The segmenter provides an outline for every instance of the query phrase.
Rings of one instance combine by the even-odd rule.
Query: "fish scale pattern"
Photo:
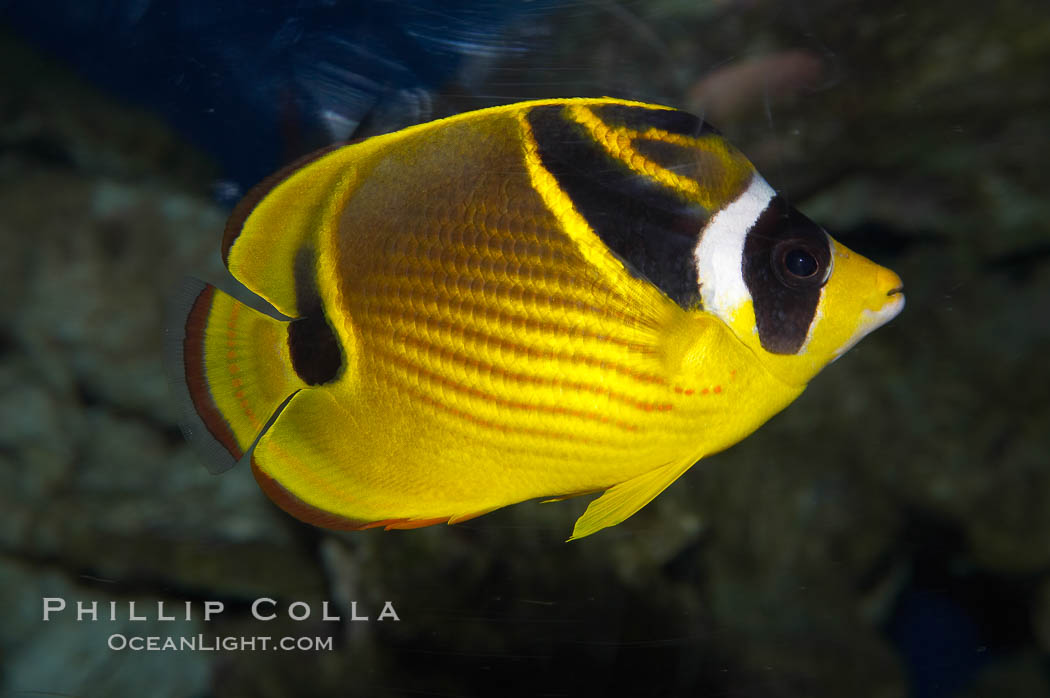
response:
[[[678,444],[668,438],[684,421],[668,418],[691,402],[695,391],[676,387],[662,366],[650,329],[654,323],[615,283],[586,265],[574,241],[531,186],[522,150],[510,147],[517,139],[489,137],[472,144],[474,167],[453,168],[422,152],[415,157],[416,173],[425,180],[443,171],[442,185],[458,195],[416,206],[407,198],[400,206],[356,213],[352,200],[345,218],[371,234],[354,242],[373,244],[383,255],[350,243],[343,246],[343,266],[355,269],[343,277],[342,297],[361,339],[362,376],[376,395],[402,395],[401,408],[415,412],[418,436],[443,446],[434,458],[475,462],[479,472],[514,475],[542,470],[548,474],[534,496],[553,493],[548,473],[554,464],[565,478],[554,486],[588,490],[661,459]],[[385,189],[383,196],[394,197],[381,173],[374,173],[365,186]],[[605,464],[606,472],[570,467],[581,461]],[[438,153],[447,151],[440,136],[423,146]],[[449,134],[462,145],[471,135]],[[378,192],[358,192],[365,201]],[[509,118],[500,127],[518,128]]]

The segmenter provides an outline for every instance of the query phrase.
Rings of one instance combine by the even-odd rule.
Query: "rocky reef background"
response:
[[[737,447],[706,460],[631,520],[578,543],[562,543],[587,502],[526,503],[456,526],[405,532],[334,534],[302,525],[271,506],[244,469],[213,477],[196,461],[177,431],[160,360],[165,300],[182,276],[221,277],[218,247],[226,210],[214,197],[222,173],[213,161],[130,96],[107,93],[4,28],[0,36],[0,547],[0,694],[89,696],[538,695],[985,697],[1050,695],[1050,203],[1045,164],[1050,152],[1050,7],[1041,2],[959,3],[657,0],[568,4],[510,28],[506,41],[527,49],[473,56],[431,99],[434,115],[527,97],[608,94],[668,103],[702,113],[749,155],[770,182],[847,244],[897,270],[906,283],[905,313],[825,370],[795,404]],[[333,637],[332,651],[117,652],[105,647],[111,634]],[[42,623],[44,596],[120,603],[119,621],[77,622],[68,614]],[[155,621],[156,601],[195,607],[191,620]],[[275,599],[280,617],[265,624],[252,618],[249,604],[261,596]],[[294,600],[312,604],[312,618],[294,622],[283,610]],[[199,612],[205,600],[223,600],[226,612],[206,623]],[[150,610],[148,622],[127,620],[128,601]],[[401,621],[375,621],[385,600],[394,604]],[[319,619],[323,600],[342,612],[342,623]],[[348,621],[351,599],[371,622]]]

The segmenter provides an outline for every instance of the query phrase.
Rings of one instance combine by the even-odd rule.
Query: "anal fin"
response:
[[[699,458],[691,458],[686,461],[667,465],[653,470],[618,484],[608,489],[599,497],[590,503],[585,512],[577,521],[569,541],[576,540],[595,533],[600,530],[620,523],[631,516],[651,501],[692,466]]]
[[[452,524],[471,519],[498,508],[480,503],[476,506],[448,504],[447,508],[428,500],[412,482],[407,482],[389,467],[386,451],[391,440],[378,431],[378,425],[359,428],[357,439],[343,430],[332,428],[333,422],[341,419],[360,425],[356,406],[337,394],[339,384],[302,389],[294,395],[256,445],[252,453],[252,469],[258,483],[271,500],[286,512],[307,523],[336,530],[393,529],[411,529],[447,523]]]

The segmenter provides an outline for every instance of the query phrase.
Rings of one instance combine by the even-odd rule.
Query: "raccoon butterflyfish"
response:
[[[520,501],[603,492],[575,523],[574,540],[631,517],[700,459],[737,443],[794,400],[818,371],[904,307],[900,277],[849,250],[778,196],[745,157],[698,117],[671,108],[606,98],[533,101],[471,112],[319,152],[262,182],[233,210],[221,250],[228,270],[258,298],[248,305],[211,285],[194,282],[169,356],[177,388],[187,407],[183,429],[221,471],[247,454],[260,487],[283,509],[310,524],[339,529],[410,528],[465,520]]]

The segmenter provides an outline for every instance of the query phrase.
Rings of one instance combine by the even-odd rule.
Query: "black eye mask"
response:
[[[745,241],[742,265],[743,277],[753,300],[757,328],[761,345],[767,352],[778,354],[796,354],[805,342],[819,303],[822,287],[830,275],[831,251],[828,237],[822,229],[784,201],[780,196],[775,196],[749,232]]]

